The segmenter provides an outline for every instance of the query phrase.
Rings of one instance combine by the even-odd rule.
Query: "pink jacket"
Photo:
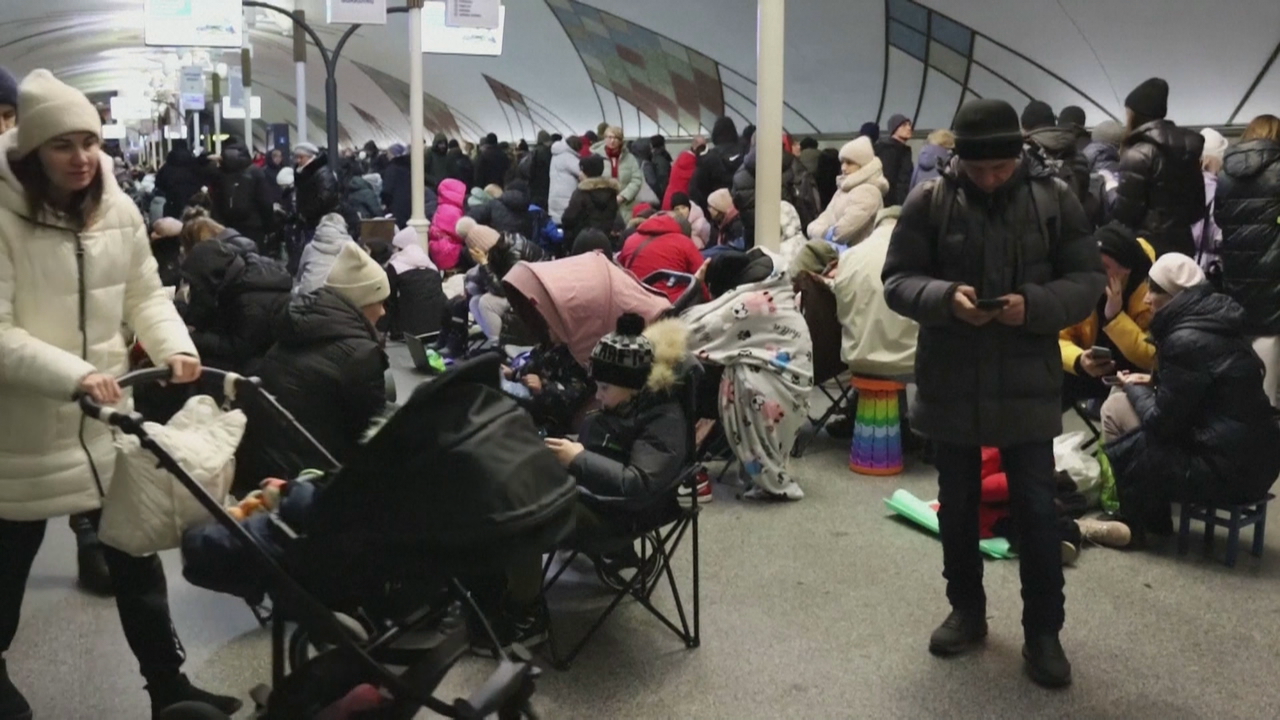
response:
[[[465,243],[457,236],[456,229],[457,222],[464,216],[464,206],[467,190],[465,184],[455,179],[446,179],[439,184],[438,193],[438,205],[429,229],[428,242],[430,259],[443,271],[457,267],[465,250]]]

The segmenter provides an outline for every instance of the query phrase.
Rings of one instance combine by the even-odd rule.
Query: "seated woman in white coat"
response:
[[[0,719],[31,718],[31,707],[9,679],[4,658],[16,634],[27,579],[50,518],[91,511],[94,524],[112,476],[116,452],[108,426],[83,418],[72,396],[84,391],[103,404],[120,405],[125,399],[114,377],[128,368],[121,326],[131,327],[157,365],[170,365],[175,382],[194,382],[202,368],[184,324],[161,285],[144,224],[132,200],[120,190],[100,149],[101,122],[97,111],[84,95],[40,69],[23,79],[19,93],[19,128],[0,136]],[[155,714],[180,701],[202,701],[231,715],[242,705],[237,699],[217,696],[195,688],[181,672],[185,654],[172,626],[162,565],[156,556],[136,558],[106,547],[105,556],[125,635],[140,665]]]
[[[884,207],[884,197],[890,186],[884,175],[882,163],[875,155],[870,139],[865,136],[844,144],[839,153],[842,170],[835,194],[828,206],[807,228],[809,240],[823,240],[847,247],[855,245],[868,237],[874,229],[877,215]]]

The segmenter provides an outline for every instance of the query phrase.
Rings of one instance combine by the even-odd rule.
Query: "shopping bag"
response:
[[[1090,438],[1084,430],[1060,435],[1054,441],[1054,449],[1055,467],[1057,471],[1067,473],[1075,483],[1078,491],[1086,497],[1090,507],[1096,507],[1101,493],[1101,473],[1098,460],[1081,447]]]
[[[1096,458],[1100,467],[1100,504],[1103,510],[1109,513],[1116,513],[1120,507],[1116,487],[1114,471],[1108,457],[1105,452],[1104,441],[1100,439],[1097,447]]]

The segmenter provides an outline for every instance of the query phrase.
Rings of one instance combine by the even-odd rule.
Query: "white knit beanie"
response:
[[[102,125],[100,115],[84,94],[60,81],[49,70],[37,69],[26,76],[19,86],[18,113],[20,120],[17,145],[11,153],[17,158],[25,157],[46,142],[61,135],[76,132],[92,133],[100,137]]]
[[[495,246],[500,238],[500,233],[493,228],[477,223],[472,217],[465,216],[456,222],[455,231],[456,235],[465,243],[468,249],[477,248],[487,253]]]
[[[731,193],[726,189],[722,188],[713,192],[708,198],[707,202],[709,208],[723,214],[728,214],[735,206]]]
[[[1176,295],[1185,290],[1205,282],[1206,278],[1203,271],[1191,257],[1180,253],[1167,253],[1159,258],[1152,266],[1148,277],[1169,295]]]
[[[1204,128],[1201,133],[1205,140],[1204,147],[1202,153],[1202,159],[1208,157],[1213,157],[1222,160],[1229,145],[1227,139],[1219,132],[1211,128]]]
[[[357,244],[353,241],[345,244],[340,251],[325,283],[326,287],[337,292],[360,308],[383,302],[388,298],[390,293],[388,277],[382,267]]]
[[[871,141],[868,137],[863,136],[849,142],[842,147],[839,154],[840,159],[853,162],[862,167],[869,165],[875,158],[874,148]]]

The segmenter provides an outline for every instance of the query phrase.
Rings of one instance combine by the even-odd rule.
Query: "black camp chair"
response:
[[[797,281],[801,296],[801,310],[813,341],[815,386],[828,398],[830,404],[824,413],[817,418],[809,417],[809,428],[802,430],[792,449],[792,457],[800,458],[809,444],[826,426],[836,414],[849,414],[853,411],[855,394],[849,378],[850,370],[841,357],[842,328],[837,312],[836,298],[829,285],[819,276],[810,272],[802,272]],[[837,391],[833,393],[828,387],[834,383]]]
[[[610,602],[582,637],[565,653],[561,653],[560,640],[551,622],[548,647],[553,665],[560,670],[568,670],[576,658],[623,600],[631,597],[679,637],[689,649],[700,646],[700,574],[697,485],[706,477],[705,468],[698,462],[694,439],[694,424],[689,422],[688,465],[670,496],[630,517],[616,535],[583,543],[572,538],[560,547],[567,555],[555,569],[557,553],[549,554],[543,569],[543,597],[553,587],[579,555],[588,557],[595,564],[598,578],[615,593]],[[687,611],[670,561],[687,536],[690,542],[692,557],[691,613]],[[695,418],[693,410],[702,369],[696,360],[689,360],[680,389],[681,404],[687,418]],[[652,598],[665,577],[677,613],[675,619],[656,607]],[[692,497],[680,499],[678,489],[685,488]],[[628,558],[624,563],[610,560],[621,556]]]

